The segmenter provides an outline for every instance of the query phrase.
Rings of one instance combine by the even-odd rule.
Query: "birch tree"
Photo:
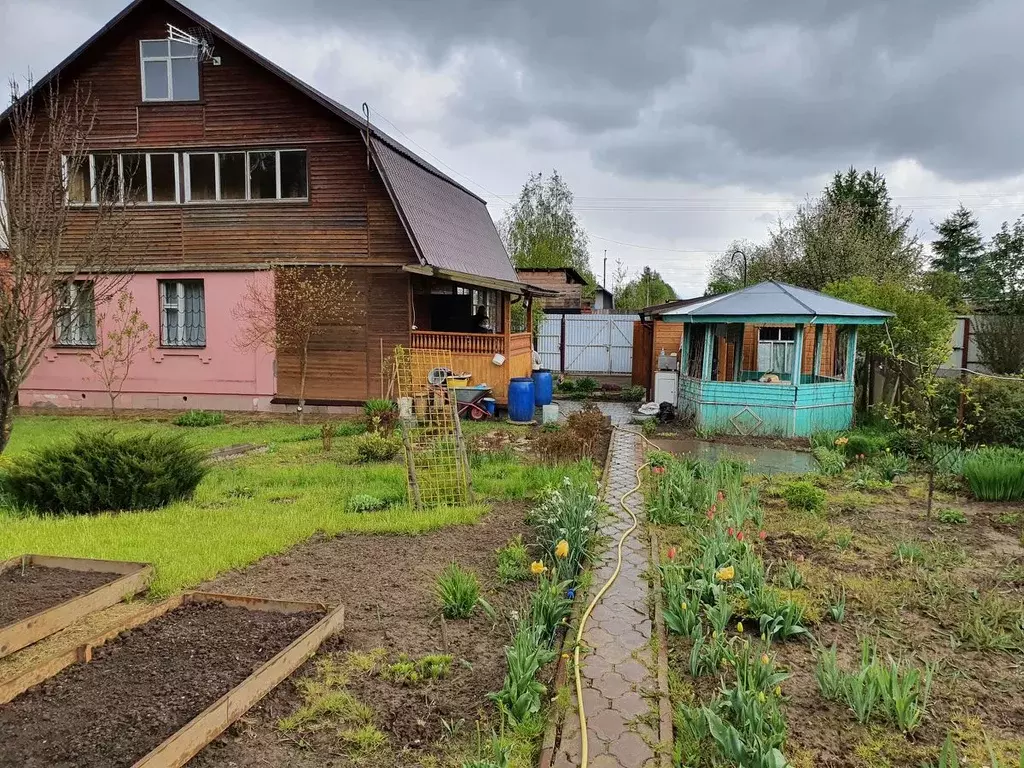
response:
[[[96,105],[88,92],[74,82],[62,91],[57,85],[22,92],[17,81],[11,81],[11,105],[0,117],[0,452],[7,446],[13,426],[13,413],[21,386],[55,338],[55,326],[78,309],[68,305],[67,297],[85,286],[96,305],[118,294],[130,277],[131,220],[121,178],[114,163],[97,170],[90,161],[89,143],[96,121]],[[73,186],[86,196],[81,205],[68,202]]]
[[[342,266],[321,265],[312,267],[294,267],[280,266],[273,269],[273,282],[256,277],[248,283],[245,294],[232,313],[239,326],[235,342],[240,349],[254,351],[261,349],[296,355],[299,369],[298,410],[299,424],[304,423],[304,410],[310,346],[313,340],[330,332],[338,326],[349,325],[358,315],[357,290]]]

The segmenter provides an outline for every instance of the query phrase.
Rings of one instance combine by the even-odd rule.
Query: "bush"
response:
[[[347,508],[349,512],[363,513],[377,511],[388,507],[388,502],[377,497],[367,494],[358,494],[351,497],[347,503]]]
[[[861,455],[866,457],[870,457],[884,450],[888,445],[888,438],[884,435],[857,431],[849,434],[846,439],[845,448],[846,453],[849,458],[854,458]]]
[[[206,472],[203,452],[180,437],[156,432],[124,436],[109,432],[80,433],[71,442],[54,445],[15,461],[11,466],[3,483],[5,491],[19,503],[42,511],[63,514],[88,514],[106,511],[149,509],[165,506],[174,501],[190,497]]]
[[[364,413],[369,429],[388,435],[392,433],[398,416],[397,405],[392,399],[370,399],[364,403]]]
[[[782,496],[790,508],[816,513],[824,511],[827,497],[825,492],[806,481],[797,481],[787,484],[783,489]]]
[[[401,440],[393,436],[386,436],[378,432],[369,432],[358,437],[355,444],[357,456],[361,462],[377,462],[388,461],[394,458],[402,447]]]
[[[530,577],[529,567],[530,563],[528,551],[520,535],[513,539],[504,547],[496,551],[497,559],[497,574],[500,581],[504,584],[525,580]]]
[[[599,382],[595,379],[591,377],[584,377],[575,381],[575,391],[584,394],[591,394],[600,388]]]
[[[906,456],[896,453],[888,451],[878,454],[872,461],[872,465],[882,480],[890,483],[895,480],[898,476],[907,474],[909,471],[909,462]]]
[[[967,524],[967,517],[961,510],[953,508],[948,508],[939,511],[937,518],[941,523],[950,524]]]
[[[557,383],[557,391],[565,393],[573,393],[576,389],[576,383],[574,380],[566,378]]]
[[[813,454],[821,474],[827,476],[837,476],[842,474],[846,467],[846,458],[843,453],[831,447],[820,446],[813,449]]]
[[[647,392],[646,388],[640,385],[634,385],[623,388],[621,392],[621,397],[623,401],[630,402],[641,402],[645,400]]]
[[[996,445],[1000,444],[1024,448],[1024,378],[1017,380],[1002,380],[977,377],[968,386],[968,395],[975,405],[968,409],[967,422],[971,427],[970,440],[985,445]]]
[[[1024,450],[1001,447],[986,447],[978,450],[965,460],[963,466],[964,476],[976,498],[987,501],[1011,501],[1024,500]]]
[[[223,413],[219,412],[210,412],[199,410],[191,410],[176,417],[173,423],[177,426],[184,427],[205,427],[225,424],[225,418]]]

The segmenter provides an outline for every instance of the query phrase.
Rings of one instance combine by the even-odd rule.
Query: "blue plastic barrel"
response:
[[[510,421],[517,422],[532,422],[535,408],[534,383],[533,378],[525,377],[515,377],[510,380],[508,394],[508,413]]]
[[[482,403],[485,410],[493,417],[496,413],[496,400],[490,397],[486,397],[482,399]]]
[[[551,372],[545,369],[539,369],[532,372],[532,377],[535,389],[535,404],[539,407],[546,405],[551,404],[553,399],[553,380]]]

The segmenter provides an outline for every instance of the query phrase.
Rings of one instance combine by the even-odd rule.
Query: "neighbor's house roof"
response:
[[[371,124],[369,128],[371,154],[405,226],[423,270],[413,270],[477,284],[483,278],[495,287],[514,292],[547,293],[541,289],[533,289],[518,280],[510,259],[500,240],[484,200]],[[294,76],[175,0],[133,0],[97,32],[42,78],[35,82],[29,95],[44,88],[94,44],[143,4],[162,3],[207,29],[221,41],[283,80],[341,119],[359,129],[365,141],[367,126],[365,118]],[[7,116],[9,109],[0,115],[0,125]]]
[[[769,281],[721,295],[693,300],[686,304],[657,313],[665,320],[680,322],[714,323],[727,322],[786,322],[816,324],[880,324],[890,317],[891,313],[841,300],[818,292],[774,281]]]
[[[587,282],[575,267],[567,266],[562,267],[524,267],[517,270],[518,273],[554,273],[559,272],[564,273],[567,279],[567,283],[574,283],[586,286]]]

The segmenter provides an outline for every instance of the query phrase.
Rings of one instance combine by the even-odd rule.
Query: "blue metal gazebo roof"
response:
[[[729,293],[700,300],[662,313],[661,319],[671,322],[713,323],[798,323],[818,325],[874,325],[884,323],[893,314],[842,300],[814,291],[774,281],[767,281]]]

